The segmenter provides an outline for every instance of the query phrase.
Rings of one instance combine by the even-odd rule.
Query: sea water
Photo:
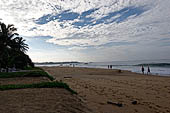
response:
[[[79,67],[83,67],[98,68],[103,68],[107,69],[108,67],[108,65],[112,65],[112,69],[116,69],[127,70],[138,73],[142,73],[141,68],[143,64],[145,70],[145,74],[147,73],[148,67],[148,65],[151,71],[151,74],[156,75],[166,76],[170,76],[170,59],[162,59],[160,60],[144,60],[128,61],[120,61],[104,62],[93,62],[81,64],[78,64]]]
[[[108,65],[112,65],[112,69],[117,69],[126,70],[138,73],[142,73],[141,68],[143,64],[145,71],[145,75],[147,72],[148,66],[150,67],[151,73],[151,74],[155,75],[166,76],[170,76],[170,59],[160,59],[158,60],[144,60],[128,61],[118,61],[102,62],[81,62],[74,64],[75,67],[79,67],[96,68],[101,68],[108,69]],[[62,65],[60,64],[45,64],[41,65],[36,65],[39,66],[60,66]],[[74,65],[69,63],[67,64],[63,64],[62,66],[68,66],[70,67]]]

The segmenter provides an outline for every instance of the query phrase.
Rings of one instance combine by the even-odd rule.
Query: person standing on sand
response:
[[[150,74],[150,69],[148,65],[148,69],[147,74]]]
[[[144,73],[144,66],[142,64],[142,70],[141,68],[143,75]]]
[[[112,65],[110,65],[110,69],[112,69]]]

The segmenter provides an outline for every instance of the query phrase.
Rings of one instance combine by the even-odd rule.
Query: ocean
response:
[[[54,64],[38,64],[35,66],[62,66],[60,65],[64,66],[68,66],[72,67],[73,65],[74,64],[75,67],[79,67],[96,68],[101,68],[108,69],[108,65],[112,65],[112,69],[116,69],[127,70],[138,73],[142,73],[141,70],[142,65],[144,66],[145,72],[146,73],[147,73],[147,69],[149,65],[151,72],[152,75],[169,76],[170,76],[170,59],[160,59],[158,60],[144,60],[128,61],[119,61],[103,62],[81,62],[71,64],[72,63],[68,63],[60,64],[62,63]]]

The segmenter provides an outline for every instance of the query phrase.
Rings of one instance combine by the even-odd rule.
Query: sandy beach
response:
[[[164,77],[148,75],[143,75],[134,73],[127,71],[123,71],[119,72],[119,70],[99,69],[80,68],[62,67],[44,67],[42,68],[56,78],[56,80],[62,81],[67,83],[70,87],[78,93],[78,97],[87,105],[88,109],[91,109],[93,113],[170,113],[170,77]]]
[[[0,91],[0,113],[91,113],[91,110],[87,108],[87,106],[78,95],[74,95],[70,92],[67,90],[63,88],[30,88],[26,89],[18,89],[10,90]],[[28,84],[44,82],[49,82],[50,80],[46,77],[17,77],[15,78],[0,78],[0,85],[17,84]]]
[[[3,113],[90,113],[90,112],[87,108],[85,103],[82,102],[80,98],[79,99],[76,95],[72,95],[71,93],[64,89],[58,88],[38,88],[40,89],[35,88],[31,89],[22,89],[16,90],[0,91],[0,112]]]
[[[0,113],[170,113],[170,0],[0,0]]]

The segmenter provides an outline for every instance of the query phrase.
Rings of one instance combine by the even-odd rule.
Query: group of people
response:
[[[147,68],[147,75],[152,73],[151,72],[149,65]],[[142,66],[141,70],[144,75],[145,73],[145,69],[143,65]],[[108,65],[108,69],[112,69],[112,65]]]
[[[112,65],[108,65],[108,69],[112,69]]]
[[[148,65],[147,74],[150,74],[151,70],[150,72],[150,67]],[[145,71],[143,64],[141,70],[144,75],[144,71]]]

